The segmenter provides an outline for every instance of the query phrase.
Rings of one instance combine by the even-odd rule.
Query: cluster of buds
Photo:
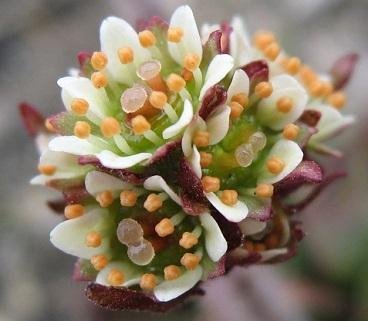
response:
[[[204,25],[200,34],[192,12],[188,6],[182,6],[175,11],[169,23],[157,17],[141,24],[137,33],[125,20],[114,17],[105,18],[100,29],[101,51],[79,54],[80,68],[71,70],[71,75],[57,80],[66,110],[45,120],[29,105],[21,105],[22,116],[30,133],[35,136],[41,155],[38,167],[40,174],[32,180],[32,184],[45,185],[63,191],[63,199],[49,204],[56,210],[62,211],[65,219],[51,231],[51,242],[59,249],[78,258],[74,274],[76,279],[90,281],[86,293],[89,299],[110,309],[147,309],[163,311],[190,294],[201,293],[198,282],[227,273],[233,266],[282,261],[294,255],[297,243],[303,236],[299,222],[293,221],[292,215],[308,203],[332,178],[322,174],[321,167],[309,157],[315,151],[339,156],[338,152],[326,146],[325,141],[353,122],[352,116],[343,116],[340,110],[347,101],[341,90],[350,77],[357,57],[352,55],[345,56],[336,63],[329,74],[321,75],[295,57],[287,55],[272,32],[257,32],[251,40],[239,19],[219,25]]]

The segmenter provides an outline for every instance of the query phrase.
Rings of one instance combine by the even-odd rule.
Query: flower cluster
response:
[[[89,299],[111,309],[147,309],[163,311],[190,294],[200,294],[199,282],[227,273],[233,266],[285,260],[295,254],[296,245],[303,235],[299,222],[293,221],[292,215],[311,201],[324,186],[339,175],[326,176],[310,154],[317,152],[338,156],[339,152],[328,147],[325,142],[353,121],[353,117],[340,114],[346,99],[341,89],[348,81],[357,57],[353,54],[345,56],[336,63],[329,74],[319,75],[297,57],[289,56],[280,46],[274,34],[266,31],[257,32],[251,41],[239,18],[220,25],[204,25],[200,35],[191,9],[185,5],[175,11],[169,23],[157,17],[140,23],[138,33],[124,20],[114,17],[105,18],[100,29],[101,51],[79,53],[80,68],[71,70],[69,76],[57,80],[66,110],[45,120],[28,104],[21,105],[22,116],[29,132],[35,136],[41,155],[38,169],[41,174],[32,179],[32,184],[47,185],[63,192],[63,200],[49,203],[52,208],[63,211],[65,219],[51,231],[51,242],[59,249],[78,258],[74,273],[75,280],[90,280],[86,293]]]

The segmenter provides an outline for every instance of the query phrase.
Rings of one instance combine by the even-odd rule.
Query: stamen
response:
[[[107,282],[112,286],[117,286],[121,285],[124,281],[125,278],[123,273],[120,270],[116,269],[111,269],[107,277]]]
[[[202,168],[208,168],[212,162],[213,158],[212,154],[205,152],[200,152],[200,164]]]
[[[198,147],[205,147],[209,146],[210,133],[206,131],[197,131],[194,136],[193,139],[193,143]]]
[[[267,138],[265,134],[263,132],[259,131],[258,131],[254,133],[249,137],[249,143],[252,147],[254,152],[258,152],[265,148],[267,142]]]
[[[330,81],[324,81],[323,84],[323,92],[322,96],[326,97],[327,96],[331,95],[333,91],[333,86]]]
[[[193,53],[188,53],[184,58],[184,62],[183,64],[185,69],[190,71],[193,72],[199,67],[200,62],[200,58],[197,54]]]
[[[141,276],[140,282],[140,286],[142,290],[151,291],[156,287],[157,283],[157,279],[155,275],[151,273],[146,273]]]
[[[190,82],[193,78],[193,73],[190,71],[184,68],[181,73],[181,75],[186,82]]]
[[[264,49],[264,55],[269,59],[272,61],[274,61],[278,56],[281,50],[280,46],[275,42],[274,42],[270,44]]]
[[[241,167],[248,167],[252,162],[255,155],[254,154],[252,146],[249,144],[241,144],[243,145],[239,145],[236,149],[234,155],[237,162]]]
[[[165,93],[157,91],[152,91],[150,97],[149,96],[149,101],[153,107],[154,107],[161,110],[161,108],[162,110],[167,102],[167,97]]]
[[[104,69],[108,62],[108,59],[106,54],[102,52],[94,52],[92,55],[90,62],[91,62],[92,67],[96,70],[100,70]]]
[[[147,83],[153,90],[158,91],[166,92],[167,88],[165,83],[160,74],[161,70],[161,63],[157,60],[153,60],[142,63],[137,70],[137,76],[141,79],[147,82]]]
[[[147,131],[151,129],[151,125],[144,116],[140,115],[136,115],[131,121],[132,129],[135,135],[139,135],[143,134]]]
[[[96,198],[97,202],[99,203],[101,207],[106,208],[110,206],[113,202],[114,198],[113,199],[113,195],[111,191],[105,191],[100,193],[99,193]]]
[[[262,98],[266,98],[270,96],[272,94],[273,90],[271,83],[267,82],[264,81],[257,84],[255,88],[255,93],[258,97]]]
[[[154,193],[149,194],[143,205],[145,209],[149,212],[153,212],[159,209],[163,206],[163,202],[160,196]]]
[[[155,230],[157,234],[161,237],[165,237],[174,233],[175,229],[175,227],[172,221],[168,218],[164,218],[155,226]]]
[[[230,118],[234,120],[239,118],[243,112],[244,111],[244,107],[243,109],[242,105],[235,101],[232,101],[230,104],[231,111],[230,116]]]
[[[152,142],[153,144],[158,145],[162,145],[164,141],[153,131],[152,130],[148,130],[144,132],[143,135],[146,139]]]
[[[276,104],[277,110],[283,113],[287,113],[290,112],[293,107],[293,100],[289,97],[283,97],[279,99],[278,100]]]
[[[270,44],[276,40],[274,35],[270,32],[262,31],[260,31],[256,33],[253,39],[253,41],[255,45],[258,49],[263,50]]]
[[[99,232],[94,231],[90,231],[86,236],[85,243],[87,247],[91,247],[95,248],[100,246],[102,242],[102,238]]]
[[[244,93],[239,93],[235,95],[231,98],[231,99],[232,102],[236,102],[240,104],[241,106],[245,108],[247,105],[249,101],[249,97]]]
[[[170,91],[177,93],[181,92],[185,87],[186,86],[186,82],[185,81],[180,75],[172,73],[173,74],[170,74],[166,81],[167,87],[168,87]]]
[[[108,82],[108,80],[105,74],[104,74],[100,71],[96,72],[95,72],[91,75],[91,79],[92,83],[94,86],[95,87],[99,89],[99,88],[103,88],[107,86]]]
[[[288,124],[284,127],[283,132],[283,137],[290,140],[293,140],[298,136],[299,132],[299,127],[297,125],[293,124]]]
[[[203,190],[207,193],[211,192],[215,192],[219,191],[220,187],[220,179],[216,177],[208,176],[204,176],[201,180],[203,188]]]
[[[71,110],[77,115],[85,115],[87,112],[89,107],[89,103],[84,99],[80,98],[74,98],[71,103]]]
[[[105,138],[110,138],[121,133],[121,128],[119,122],[113,117],[108,117],[104,119],[103,119],[100,125],[100,129],[102,133]]]
[[[119,49],[118,50],[118,55],[119,59],[122,64],[128,64],[133,62],[134,60],[134,54],[133,50],[129,47],[124,47]]]
[[[144,239],[141,239],[139,243],[132,244],[128,246],[128,250],[127,253],[130,260],[134,263],[140,266],[146,265],[150,263],[154,257],[155,256],[155,252],[151,242],[148,241]]]
[[[127,207],[134,207],[137,201],[138,197],[137,193],[134,191],[124,190],[126,191],[122,191],[120,195],[120,201],[122,206]]]
[[[165,280],[169,280],[168,281],[176,279],[181,275],[181,271],[180,267],[179,267],[175,265],[169,265],[164,268],[164,276]]]
[[[278,157],[274,156],[268,160],[266,164],[268,171],[272,173],[273,174],[278,174],[284,169],[285,165],[284,161]]]
[[[107,265],[109,261],[107,257],[105,255],[99,254],[101,255],[96,255],[92,256],[90,261],[93,266],[95,270],[99,271],[103,269]]]
[[[125,138],[120,135],[116,135],[112,137],[117,147],[124,153],[129,155],[134,153],[134,152],[127,142]]]
[[[221,201],[225,204],[231,206],[235,205],[238,201],[238,194],[236,190],[223,190],[221,194]]]
[[[78,137],[78,138],[85,139],[89,137],[91,133],[91,128],[89,124],[87,122],[83,121],[78,121],[75,123],[74,130],[74,135]]]
[[[171,42],[178,43],[180,42],[184,34],[184,30],[182,28],[178,27],[172,27],[168,29],[167,34],[167,40]]]
[[[54,174],[56,172],[57,168],[55,165],[47,164],[39,164],[38,167],[38,171],[42,174],[46,176],[50,176]]]
[[[317,79],[317,75],[316,74],[309,66],[305,65],[303,65],[300,69],[299,74],[303,82],[307,85],[308,85],[312,82],[313,82]]]
[[[256,188],[255,193],[257,197],[264,198],[268,198],[272,197],[274,189],[273,185],[267,184],[259,184]]]
[[[185,268],[189,270],[193,270],[198,266],[200,261],[201,261],[201,257],[197,255],[190,253],[185,253],[182,257],[180,261],[180,262]]]
[[[117,228],[117,237],[120,242],[125,245],[129,246],[140,242],[143,236],[143,230],[141,225],[135,220],[130,218],[126,218],[126,219],[121,220]]]
[[[324,91],[324,86],[323,82],[317,79],[309,84],[309,90],[311,95],[317,97],[319,97],[323,95]]]
[[[140,43],[143,46],[141,47],[147,48],[155,45],[157,40],[156,39],[155,35],[149,30],[145,30],[141,32],[140,31],[138,35]]]
[[[334,107],[339,108],[343,108],[346,103],[346,98],[345,94],[341,91],[337,91],[333,93],[328,97],[327,102]]]
[[[193,234],[194,233],[188,232],[184,232],[179,242],[179,245],[184,248],[187,249],[189,249],[198,244],[198,237]]]
[[[289,74],[294,75],[298,73],[300,69],[301,65],[301,60],[297,57],[290,57],[290,58],[286,60],[285,67],[286,70]]]
[[[127,113],[133,113],[137,111],[143,107],[148,97],[146,90],[143,86],[137,85],[124,91],[121,97],[120,101],[123,111]]]
[[[80,204],[69,204],[71,205],[67,205],[64,210],[64,215],[67,219],[71,219],[76,218],[82,216],[85,212],[85,207]]]

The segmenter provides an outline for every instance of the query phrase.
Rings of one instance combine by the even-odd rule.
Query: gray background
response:
[[[62,109],[59,90],[56,85],[57,78],[66,74],[67,68],[75,65],[77,51],[98,49],[98,28],[103,17],[113,14],[124,18],[133,24],[137,18],[158,15],[169,18],[175,7],[184,1],[114,0],[99,1],[71,0],[29,0],[7,1],[1,0],[0,5],[0,179],[0,321],[101,320],[242,320],[311,320],[306,310],[317,303],[303,274],[285,272],[284,267],[259,267],[246,270],[237,270],[229,277],[210,282],[206,287],[208,295],[198,303],[184,306],[177,313],[164,316],[139,315],[132,313],[106,313],[86,302],[82,292],[83,285],[71,282],[70,273],[74,260],[50,246],[48,232],[60,220],[45,207],[45,200],[57,196],[54,192],[29,186],[28,181],[36,172],[37,155],[31,140],[27,138],[18,118],[17,105],[23,99],[39,107],[46,115]],[[366,124],[368,116],[366,98],[368,67],[367,51],[368,41],[368,1],[364,0],[279,0],[216,1],[203,0],[185,2],[191,5],[199,24],[228,19],[235,13],[244,17],[250,30],[254,31],[258,28],[270,28],[277,33],[286,49],[322,71],[327,70],[334,60],[347,51],[357,51],[361,56],[359,67],[348,89],[349,105],[345,112],[357,114],[358,122],[335,143],[346,152],[346,157],[337,165],[348,170],[350,176],[331,187],[303,215],[308,234],[304,247],[318,267],[327,274],[340,276],[353,266],[359,266],[362,244],[367,244],[368,219],[367,212],[367,144],[368,128]],[[331,309],[339,307],[345,294],[333,292]],[[367,312],[361,306],[352,310],[357,320]],[[331,168],[337,166],[335,161],[328,163]]]

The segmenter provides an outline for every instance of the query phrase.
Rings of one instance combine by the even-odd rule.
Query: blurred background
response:
[[[113,0],[97,1],[75,0],[26,0],[8,1],[0,0],[0,178],[0,321],[115,320],[208,320],[247,321],[368,320],[368,199],[366,195],[368,191],[368,115],[366,93],[368,78],[368,0],[310,0],[306,1],[284,0],[275,1],[257,0],[199,0],[193,1]],[[29,186],[28,181],[36,172],[37,154],[31,140],[27,136],[18,118],[17,103],[25,100],[39,107],[45,115],[63,109],[56,80],[67,72],[68,67],[76,65],[76,53],[81,50],[94,50],[99,48],[98,37],[99,24],[104,17],[111,14],[120,16],[134,24],[137,18],[158,15],[169,18],[175,7],[185,2],[191,5],[199,24],[230,19],[234,13],[244,17],[250,31],[260,28],[271,29],[277,33],[286,49],[322,71],[328,70],[334,60],[346,52],[356,51],[361,57],[357,70],[348,88],[349,105],[345,112],[356,114],[358,122],[333,143],[347,153],[344,160],[328,162],[329,169],[338,168],[346,169],[349,175],[332,186],[301,214],[307,235],[300,249],[298,257],[283,265],[234,270],[229,277],[217,279],[206,284],[207,296],[166,315],[106,312],[87,302],[83,294],[83,284],[74,283],[70,278],[74,259],[53,248],[49,242],[49,231],[61,220],[51,213],[45,205],[45,201],[56,196],[54,192]]]

